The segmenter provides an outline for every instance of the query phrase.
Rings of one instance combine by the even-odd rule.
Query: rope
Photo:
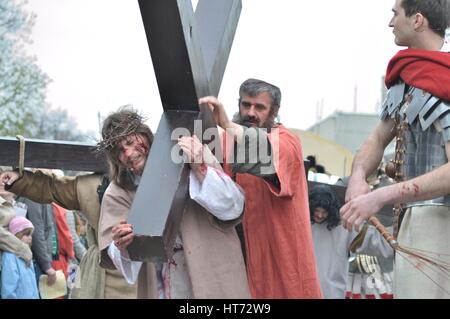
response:
[[[23,175],[24,168],[25,152],[25,138],[21,135],[17,135],[16,137],[19,141],[19,174],[21,178]]]

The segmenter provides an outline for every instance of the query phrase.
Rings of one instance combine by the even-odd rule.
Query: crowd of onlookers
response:
[[[1,237],[0,249],[3,251],[1,255],[1,298],[48,298],[48,288],[58,286],[60,298],[69,298],[71,290],[75,285],[76,273],[80,271],[78,266],[88,247],[86,235],[87,222],[81,212],[68,210],[55,203],[38,203],[24,197],[15,195],[0,185],[2,230],[10,235]],[[322,291],[325,298],[351,298],[392,297],[392,251],[373,228],[365,229],[360,232],[347,232],[340,224],[339,210],[342,203],[329,185],[321,184],[309,189],[309,202],[315,253]],[[366,254],[371,257],[364,257],[366,263],[372,262],[372,271],[362,268],[359,261]],[[18,245],[10,243],[12,235],[24,244]],[[64,293],[56,282],[63,281]],[[61,175],[61,171],[43,172],[47,173]],[[31,250],[31,254],[24,253],[27,246]],[[316,162],[310,169],[315,174]],[[316,158],[309,156],[309,160]]]
[[[0,270],[0,280],[1,284],[0,298],[5,299],[15,298],[19,299],[24,298],[33,299],[46,298],[48,289],[59,287],[60,299],[69,297],[71,284],[74,280],[74,273],[77,269],[78,265],[88,248],[86,236],[86,221],[80,212],[67,210],[55,203],[41,204],[24,197],[17,196],[5,189],[4,185],[0,185],[0,215],[2,234],[0,242],[1,257]],[[53,173],[62,174],[58,170]]]

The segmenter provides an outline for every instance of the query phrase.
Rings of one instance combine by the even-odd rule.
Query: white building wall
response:
[[[324,137],[344,146],[354,153],[359,149],[362,144],[368,137],[379,121],[378,114],[352,113],[336,112],[320,122],[315,124],[308,130]]]

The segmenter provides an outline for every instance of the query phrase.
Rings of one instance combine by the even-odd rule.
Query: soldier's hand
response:
[[[340,209],[341,219],[342,224],[348,231],[352,231],[353,225],[358,232],[365,221],[379,211],[384,205],[381,195],[382,195],[380,188],[379,190],[371,192],[367,194],[361,195],[353,199],[348,202]]]
[[[346,192],[345,197],[345,201],[346,203],[355,198],[362,195],[366,194],[370,192],[370,187],[369,185],[363,177],[352,175],[349,180],[349,183]]]

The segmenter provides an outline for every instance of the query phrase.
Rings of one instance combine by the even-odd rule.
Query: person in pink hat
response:
[[[36,277],[33,263],[27,263],[22,259],[11,252],[5,251],[2,255],[1,288],[1,299],[39,299],[39,295],[36,281]],[[34,228],[33,224],[26,218],[21,216],[16,216],[8,223],[9,231],[27,245],[31,246],[32,239],[32,235]]]

